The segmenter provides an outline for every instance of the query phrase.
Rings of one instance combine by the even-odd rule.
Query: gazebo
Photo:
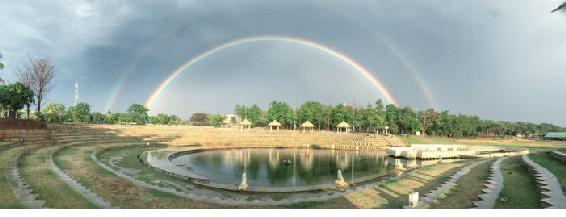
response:
[[[351,126],[347,123],[343,121],[344,122],[339,123],[337,126],[337,133],[348,133],[350,130]]]
[[[274,129],[278,131],[282,125],[276,120],[274,120],[268,124],[269,128],[270,131]]]
[[[230,127],[232,122],[230,117],[226,117],[223,121],[222,123],[222,127]]]
[[[310,121],[308,121],[304,122],[302,125],[301,123],[301,127],[302,131],[306,131],[313,132],[314,126]]]
[[[241,130],[245,129],[250,130],[251,128],[251,123],[248,119],[244,119],[240,124],[240,128]]]

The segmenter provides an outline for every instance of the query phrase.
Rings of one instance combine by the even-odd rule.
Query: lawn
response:
[[[525,166],[523,166],[520,157],[513,157],[503,161],[501,164],[501,168],[504,179],[504,185],[499,198],[495,205],[495,208],[512,209],[526,209],[541,208],[540,196],[538,192],[535,179],[529,174]]]

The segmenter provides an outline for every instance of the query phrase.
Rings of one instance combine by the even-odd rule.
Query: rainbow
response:
[[[350,57],[336,50],[317,42],[302,38],[283,36],[258,36],[252,37],[242,38],[227,42],[212,48],[199,54],[183,64],[176,69],[164,80],[158,86],[147,99],[145,103],[146,107],[151,109],[152,105],[158,100],[170,83],[189,67],[203,59],[211,55],[227,48],[236,46],[248,43],[264,41],[277,41],[293,43],[317,49],[331,55],[348,64],[368,79],[379,92],[383,94],[387,102],[398,106],[398,103],[395,99],[376,76],[362,65]]]

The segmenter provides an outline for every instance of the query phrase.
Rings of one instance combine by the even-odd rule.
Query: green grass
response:
[[[475,166],[469,173],[463,176],[456,182],[457,186],[448,194],[442,199],[437,203],[432,205],[432,208],[441,208],[439,209],[454,208],[461,209],[474,207],[473,202],[477,200],[479,195],[482,193],[481,190],[486,187],[484,185],[489,176],[490,167],[493,161],[489,161],[476,166]]]
[[[529,158],[538,164],[544,167],[554,174],[559,181],[561,186],[562,186],[563,191],[566,191],[566,163],[563,162],[553,157],[548,153],[538,153],[536,154],[531,154],[530,153]]]
[[[35,193],[39,194],[39,199],[46,201],[46,206],[52,208],[96,208],[96,207],[64,183],[50,170],[48,160],[48,153],[58,147],[50,146],[52,147],[43,148],[36,151],[24,158],[21,168],[23,176]]]
[[[527,168],[522,165],[520,157],[513,157],[503,161],[501,164],[501,168],[504,179],[504,185],[499,198],[495,205],[495,208],[512,209],[526,209],[541,208],[540,196],[538,192],[535,179],[529,174]]]
[[[7,178],[7,164],[11,157],[24,147],[17,147],[9,149],[0,151],[0,208],[24,208],[23,205],[18,202],[15,196],[12,191],[11,187]]]
[[[404,143],[409,144],[456,144],[458,143],[456,139],[444,137],[426,136],[398,136],[398,138],[402,140]]]

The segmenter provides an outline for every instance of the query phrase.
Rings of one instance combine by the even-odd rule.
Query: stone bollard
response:
[[[242,191],[246,191],[248,190],[247,177],[246,173],[245,171],[242,175],[242,180],[239,186],[238,185],[238,190]]]
[[[419,198],[419,192],[411,192],[409,195],[409,206],[413,208],[417,207],[418,206]]]

